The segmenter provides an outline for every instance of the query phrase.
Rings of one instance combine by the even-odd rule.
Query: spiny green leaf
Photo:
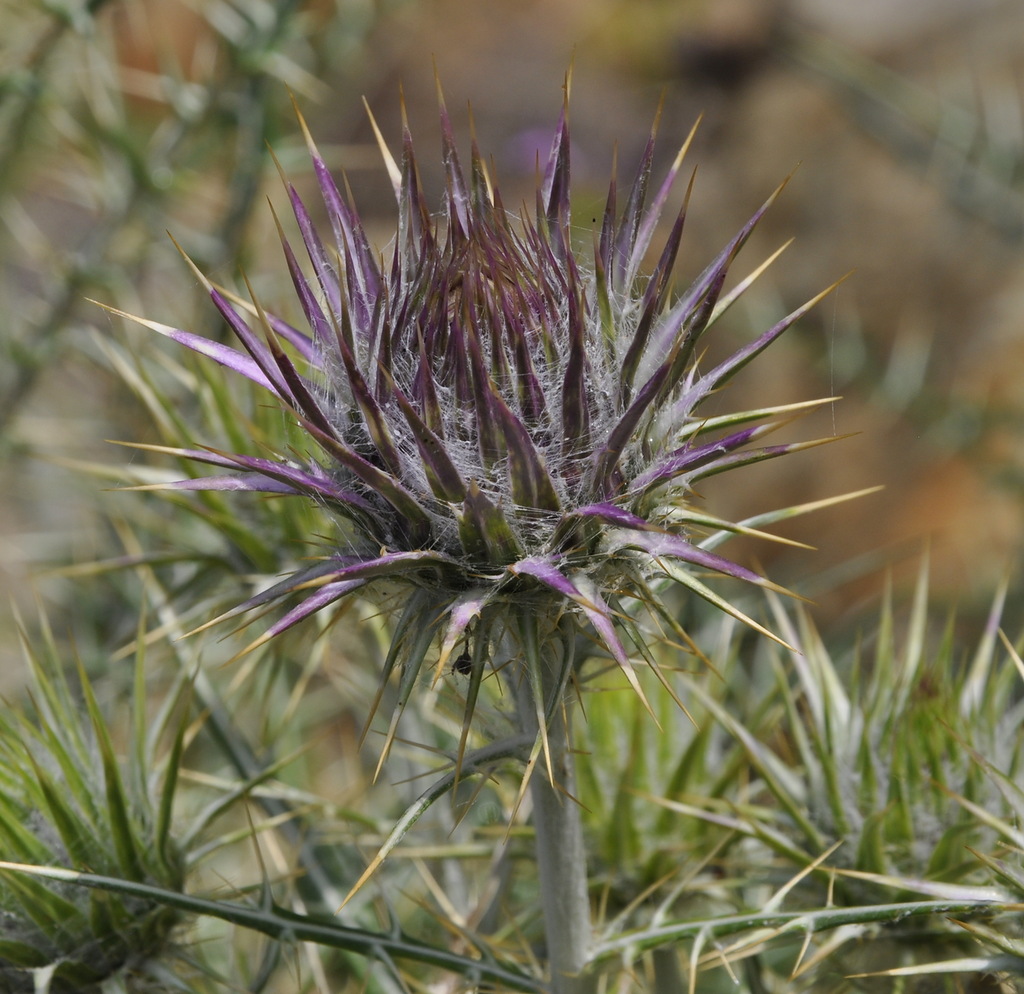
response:
[[[79,675],[86,707],[99,749],[102,762],[109,829],[121,869],[130,879],[143,880],[144,875],[137,848],[136,837],[130,811],[130,803],[124,789],[106,723],[101,713],[85,671],[79,663]]]

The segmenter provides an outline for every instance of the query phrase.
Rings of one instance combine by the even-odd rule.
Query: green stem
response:
[[[255,931],[287,943],[302,941],[356,953],[366,961],[405,959],[440,967],[460,975],[473,983],[501,985],[500,990],[539,992],[541,988],[538,981],[488,957],[475,959],[409,937],[396,928],[378,932],[339,924],[333,917],[297,914],[276,905],[262,906],[207,899],[149,884],[55,867],[0,862],[0,871],[30,875],[131,896],[182,910],[191,914],[206,915]]]
[[[557,660],[557,654],[543,650],[531,662],[539,662],[540,681],[530,680],[530,659],[525,660],[516,697],[521,731],[535,736],[539,734],[538,712],[547,716],[547,756],[540,754],[530,782],[540,889],[551,981],[551,994],[588,994],[595,989],[594,977],[587,970],[593,943],[585,850],[580,805],[575,799],[575,764],[571,744],[571,702],[562,701],[571,660]],[[540,708],[534,694],[538,688],[542,694]],[[547,776],[549,761],[554,783]]]

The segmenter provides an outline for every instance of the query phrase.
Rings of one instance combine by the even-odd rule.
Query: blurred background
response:
[[[144,497],[106,492],[127,480],[116,467],[148,458],[108,445],[105,439],[159,440],[120,368],[133,352],[155,368],[179,352],[88,302],[87,297],[175,326],[219,334],[211,307],[165,231],[217,282],[238,286],[243,267],[266,305],[291,305],[267,196],[282,210],[287,206],[268,146],[300,189],[310,189],[307,160],[289,96],[295,97],[331,167],[346,173],[371,234],[385,251],[394,203],[361,99],[364,95],[393,150],[399,149],[401,87],[428,189],[438,196],[435,66],[459,137],[468,148],[470,103],[480,146],[494,160],[506,205],[529,202],[538,150],[544,156],[571,63],[575,211],[584,243],[602,203],[616,148],[621,182],[628,182],[660,102],[659,163],[666,168],[698,115],[704,118],[689,161],[699,169],[676,278],[683,287],[786,176],[796,174],[736,265],[742,277],[790,237],[796,240],[743,300],[715,349],[733,347],[852,270],[854,275],[739,379],[726,403],[780,403],[836,394],[845,399],[785,431],[787,437],[853,436],[748,473],[744,483],[704,492],[717,514],[738,516],[882,484],[885,491],[786,524],[778,530],[818,551],[754,546],[732,551],[814,600],[822,626],[851,627],[892,568],[898,583],[930,548],[934,592],[968,623],[980,617],[995,585],[1019,560],[1024,489],[1024,37],[1024,4],[1005,0],[536,0],[1,0],[0,31],[0,647],[3,680],[18,668],[9,599],[27,606],[36,595],[71,625],[103,639],[126,635],[109,613],[111,577],[84,583],[65,567],[127,554],[119,518],[133,520]],[[1018,628],[1022,611],[1011,603],[1007,627]]]

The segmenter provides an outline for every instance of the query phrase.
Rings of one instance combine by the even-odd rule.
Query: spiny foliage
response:
[[[156,990],[145,978],[146,961],[168,950],[180,913],[152,899],[95,891],[33,876],[12,867],[69,867],[180,892],[184,879],[184,859],[169,831],[181,742],[180,734],[158,794],[152,793],[150,751],[144,717],[137,723],[130,763],[120,764],[115,757],[112,738],[84,671],[78,670],[82,702],[66,682],[54,642],[47,638],[41,650],[25,646],[32,669],[32,712],[8,708],[0,717],[0,857],[6,865],[0,874],[0,990],[48,994],[99,991],[103,983],[118,977],[122,990]],[[145,713],[140,666],[136,705]]]
[[[773,596],[774,625],[794,650],[763,642],[753,648],[732,619],[720,618],[694,634],[701,646],[713,645],[716,669],[678,677],[695,725],[677,724],[669,735],[655,728],[640,704],[617,693],[590,693],[578,777],[593,845],[588,856],[592,882],[600,881],[610,943],[670,931],[669,922],[705,925],[686,934],[661,935],[667,958],[689,954],[692,990],[734,990],[745,969],[749,990],[850,992],[880,989],[878,976],[899,977],[907,994],[971,990],[1016,990],[1024,963],[1018,903],[1024,895],[1024,791],[1021,787],[1024,660],[1000,628],[1006,590],[1000,590],[976,647],[965,654],[950,622],[944,630],[929,610],[927,563],[923,565],[912,609],[903,616],[887,596],[877,622],[842,652],[822,639],[805,610],[789,611]],[[820,928],[827,914],[852,914],[902,901],[902,910]],[[759,929],[730,940],[718,931],[733,916],[757,916]],[[763,915],[788,911],[802,920],[766,927]],[[669,727],[669,702],[662,696],[658,717]],[[951,912],[937,901],[976,903]],[[753,963],[751,949],[771,949]]]

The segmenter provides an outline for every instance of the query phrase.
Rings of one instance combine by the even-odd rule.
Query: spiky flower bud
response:
[[[692,488],[700,479],[802,447],[757,445],[776,417],[813,404],[709,416],[701,408],[708,397],[776,339],[815,302],[804,305],[711,369],[698,366],[698,341],[715,318],[744,288],[722,295],[730,265],[774,197],[768,200],[677,300],[670,299],[671,274],[684,224],[685,201],[649,276],[641,275],[689,139],[647,205],[654,149],[653,130],[623,208],[613,179],[594,249],[577,255],[570,226],[570,142],[567,108],[563,108],[530,218],[507,211],[474,143],[468,179],[463,172],[442,98],[440,116],[446,189],[439,217],[429,213],[406,127],[400,167],[381,144],[398,200],[398,224],[389,264],[381,264],[349,199],[341,194],[307,133],[310,153],[331,228],[326,245],[292,185],[287,190],[312,274],[307,276],[282,232],[284,255],[309,329],[299,331],[260,307],[237,304],[207,282],[208,292],[245,351],[150,321],[141,322],[260,384],[296,418],[320,452],[307,460],[190,449],[165,449],[230,473],[170,484],[180,490],[237,490],[306,496],[329,508],[349,525],[345,544],[242,604],[231,615],[295,594],[300,601],[269,628],[260,643],[344,597],[375,592],[398,599],[399,615],[384,678],[399,664],[410,688],[432,644],[440,643],[439,668],[456,656],[459,669],[478,675],[496,642],[511,632],[525,654],[537,635],[571,619],[591,629],[640,692],[621,634],[638,635],[620,606],[627,597],[659,608],[651,584],[667,577],[733,614],[740,613],[700,579],[710,571],[766,586],[761,576],[701,546],[706,531],[741,530],[695,507]]]

